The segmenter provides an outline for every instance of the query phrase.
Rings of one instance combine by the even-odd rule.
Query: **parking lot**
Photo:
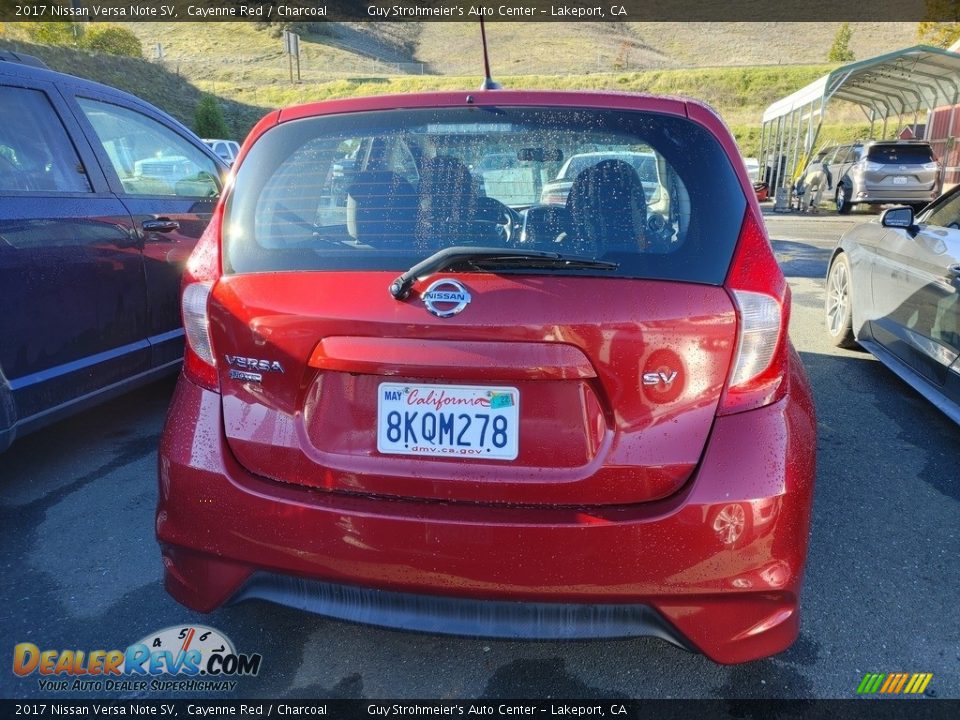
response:
[[[960,565],[960,486],[956,466],[960,430],[866,353],[833,349],[821,333],[823,280],[830,250],[843,229],[867,217],[859,212],[852,216],[767,216],[768,228],[793,291],[792,338],[809,372],[817,403],[819,444],[817,485],[800,638],[789,651],[772,659],[726,668],[652,638],[593,642],[508,642],[409,634],[333,621],[257,601],[229,607],[205,617],[185,610],[164,593],[152,522],[156,495],[156,446],[174,381],[161,382],[17,441],[0,459],[0,524],[4,546],[0,595],[0,632],[10,653],[15,643],[30,642],[49,648],[118,649],[167,626],[204,623],[230,636],[239,651],[264,655],[259,677],[241,679],[234,696],[454,698],[479,697],[852,697],[865,672],[933,672],[927,695],[960,698],[960,610],[956,596]],[[4,697],[50,696],[38,688],[36,675],[22,679],[6,675]]]

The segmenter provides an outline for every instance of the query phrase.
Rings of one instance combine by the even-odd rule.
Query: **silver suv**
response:
[[[864,143],[828,146],[817,153],[807,166],[802,182],[804,187],[810,189],[821,187],[826,197],[832,196],[839,214],[847,214],[855,204],[882,204],[891,203],[912,205],[917,209],[922,208],[939,195],[939,166],[928,143],[913,141],[868,141]]]

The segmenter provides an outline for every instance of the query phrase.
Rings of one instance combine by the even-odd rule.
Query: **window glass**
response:
[[[960,192],[954,192],[952,195],[946,198],[928,212],[923,221],[927,224],[947,228],[960,229]]]
[[[841,164],[845,162],[850,150],[850,146],[839,146],[829,160],[828,159],[829,164]]]
[[[182,137],[162,124],[138,112],[115,105],[85,98],[78,98],[78,102],[97,134],[126,192],[135,195],[210,197],[218,195],[220,190],[217,168],[213,161]]]
[[[483,108],[367,112],[285,122],[263,134],[237,174],[225,219],[226,264],[231,272],[354,269],[402,270],[446,246],[465,245],[529,248],[609,260],[618,264],[617,271],[568,271],[721,283],[724,279],[747,205],[731,163],[717,141],[703,128],[685,119],[648,113],[564,108]]]
[[[888,164],[925,164],[934,162],[931,149],[928,145],[915,145],[898,144],[894,145],[877,145],[871,146],[868,152],[868,159],[874,162]]]
[[[85,170],[62,122],[44,92],[36,90],[10,87],[0,87],[0,191],[12,191],[46,193],[53,192],[91,192],[92,188]]]

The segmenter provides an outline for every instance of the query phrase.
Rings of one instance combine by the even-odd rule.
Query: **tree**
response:
[[[138,37],[128,29],[112,24],[92,25],[80,39],[80,46],[87,49],[110,54],[139,58],[143,57],[142,45]]]
[[[194,130],[201,138],[228,138],[229,131],[224,120],[221,109],[215,98],[210,95],[204,95],[200,100],[195,110]]]
[[[841,25],[836,34],[832,45],[828,53],[827,58],[828,62],[843,63],[854,61],[855,59],[854,53],[849,49],[849,44],[852,34],[849,24],[845,22]]]

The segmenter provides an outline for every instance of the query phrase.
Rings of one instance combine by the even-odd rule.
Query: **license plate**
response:
[[[471,459],[513,460],[518,456],[519,390],[509,387],[462,386],[393,383],[381,383],[378,389],[377,448],[380,453]]]
[[[893,176],[893,183],[900,185],[907,184],[909,178],[905,176]]]

